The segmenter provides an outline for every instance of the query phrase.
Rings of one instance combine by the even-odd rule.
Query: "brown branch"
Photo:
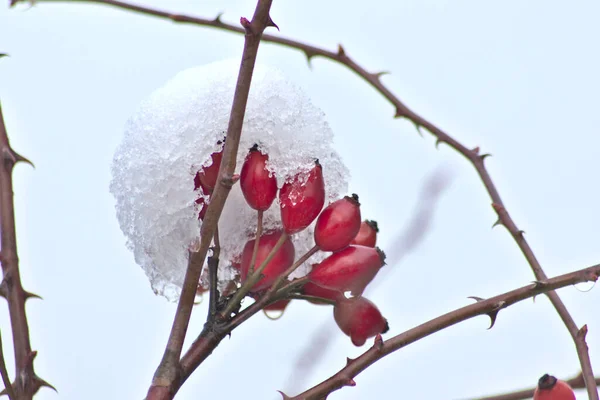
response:
[[[172,399],[174,395],[174,390],[181,378],[180,358],[201,271],[227,197],[234,182],[233,178],[243,122],[256,58],[262,34],[265,28],[272,23],[269,12],[273,0],[259,0],[251,22],[242,17],[240,21],[245,31],[245,43],[231,111],[225,144],[219,172],[219,184],[215,188],[202,225],[199,251],[190,255],[188,268],[185,275],[183,286],[171,332],[163,358],[157,369],[146,400],[155,400]],[[223,336],[219,334],[207,342],[211,346],[217,346]]]
[[[1,238],[0,257],[0,262],[2,266],[3,277],[0,287],[0,296],[7,299],[11,323],[16,370],[15,375],[15,381],[12,386],[16,400],[31,400],[36,392],[43,386],[53,387],[35,375],[33,363],[36,353],[31,348],[28,323],[25,308],[25,303],[27,299],[38,296],[25,291],[22,286],[19,269],[16,236],[12,179],[12,172],[16,163],[23,162],[31,164],[29,160],[15,152],[10,145],[0,105],[0,234]],[[6,391],[11,390],[7,387]]]
[[[380,79],[383,73],[371,73],[348,57],[341,44],[336,52],[332,52],[292,40],[270,35],[263,35],[262,41],[275,43],[302,51],[306,56],[309,62],[314,56],[320,56],[334,61],[344,65],[363,79],[388,100],[395,109],[395,118],[403,117],[413,122],[418,129],[422,127],[426,129],[437,138],[436,144],[445,143],[465,157],[473,165],[484,185],[492,201],[494,209],[499,217],[498,224],[504,225],[509,231],[528,262],[537,280],[541,281],[547,278],[541,266],[523,235],[507,212],[497,189],[485,167],[484,160],[489,154],[479,154],[479,148],[469,149],[436,126],[411,110],[384,85]],[[599,400],[597,389],[585,339],[587,327],[578,328],[563,302],[555,292],[549,291],[547,295],[571,335],[576,347],[588,393],[590,400]],[[82,2],[102,4],[178,22],[211,27],[231,32],[244,33],[244,30],[236,26],[224,23],[220,19],[220,15],[213,20],[166,12],[118,1],[106,0],[72,0],[71,3]],[[69,2],[65,0],[37,0],[48,2],[54,1]],[[14,5],[22,0],[11,0],[10,4]]]
[[[537,282],[494,297],[489,299],[480,299],[474,304],[460,308],[438,317],[387,340],[383,341],[380,336],[376,337],[374,345],[368,350],[356,359],[349,361],[345,367],[328,379],[291,399],[295,400],[324,399],[329,394],[346,386],[355,386],[353,378],[380,359],[408,345],[446,328],[479,315],[487,315],[493,318],[501,310],[521,301],[549,291],[582,282],[597,280],[600,274],[600,264],[594,266],[559,276],[541,282]]]
[[[535,387],[531,388],[507,393],[489,396],[471,399],[472,400],[521,400],[530,399],[534,396]],[[565,381],[574,389],[585,389],[586,387],[584,379],[581,373],[575,377]],[[597,385],[600,385],[600,377],[596,377],[595,381]]]

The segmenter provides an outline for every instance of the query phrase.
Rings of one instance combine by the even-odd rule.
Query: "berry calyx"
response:
[[[339,300],[334,307],[334,318],[338,326],[346,335],[350,336],[352,343],[356,346],[362,346],[368,338],[387,332],[389,328],[387,321],[382,315],[378,308],[371,301],[361,296],[348,299]]]
[[[250,207],[254,209],[263,211],[268,209],[271,205],[275,198],[277,193],[277,184],[275,175],[267,170],[266,165],[269,158],[267,154],[262,154],[258,149],[256,143],[250,150],[243,164],[240,175],[240,184],[243,195]]]
[[[286,233],[291,234],[296,233],[304,229],[312,223],[319,214],[325,202],[325,190],[321,164],[316,160],[314,166],[309,172],[304,182],[303,175],[296,175],[293,180],[284,184],[279,193],[280,208],[282,224]]]
[[[351,244],[355,244],[360,245],[371,247],[376,247],[377,235],[379,231],[378,226],[376,221],[372,220],[366,220],[361,223],[359,231],[351,242]]]
[[[544,374],[538,381],[538,385],[534,393],[534,400],[575,400],[576,398],[572,388],[567,383],[548,374]]]
[[[361,217],[359,200],[357,194],[352,194],[352,197],[347,196],[328,205],[320,214],[315,225],[314,236],[315,243],[323,251],[328,251],[335,252],[349,245],[358,232],[361,226]]]
[[[314,264],[312,269],[308,276],[311,282],[322,287],[343,292],[351,291],[353,295],[360,295],[376,275],[379,270],[385,263],[385,254],[378,248],[355,245],[351,245],[331,255],[318,264]]]
[[[277,277],[290,267],[293,263],[295,258],[295,249],[290,237],[287,236],[281,247],[275,253],[273,257],[267,264],[265,268],[262,272],[263,278],[258,281],[252,288],[253,293],[270,287]],[[271,251],[276,245],[280,238],[283,232],[279,231],[265,234],[260,237],[255,264],[255,270],[258,270],[259,266],[265,261]],[[240,268],[241,278],[243,284],[247,279],[251,262],[255,239],[247,242],[243,250]]]

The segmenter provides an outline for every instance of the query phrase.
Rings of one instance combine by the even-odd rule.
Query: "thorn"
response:
[[[467,298],[473,299],[477,302],[480,302],[485,300],[485,299],[480,297],[474,296],[470,296]]]
[[[485,153],[485,154],[480,155],[480,158],[483,162],[487,157],[491,157],[493,155],[489,153]]]
[[[502,225],[502,222],[499,218],[497,221],[496,220],[492,226],[492,229],[496,227],[497,226]]]
[[[13,165],[18,163],[19,162],[23,162],[28,164],[35,168],[34,164],[31,161],[24,157],[19,154],[9,147],[5,147],[3,150],[3,156],[4,160],[12,161]]]
[[[213,21],[213,22],[218,24],[222,24],[221,18],[224,13],[225,12],[219,12]]]
[[[279,390],[276,391],[279,392],[282,396],[283,400],[287,400],[292,398],[288,396],[283,392]]]
[[[24,291],[24,296],[25,300],[31,299],[32,298],[36,298],[42,300],[44,299],[40,296],[36,294],[30,292]]]
[[[517,235],[520,235],[518,236],[523,237],[525,233],[525,231],[523,230],[518,230]]]
[[[349,379],[345,382],[346,387],[347,386],[353,387],[356,386],[356,382],[351,378]]]
[[[247,18],[243,17],[240,18],[240,23],[245,30],[246,32],[246,34],[253,33],[254,33],[252,27],[251,23]]]
[[[399,107],[397,107],[396,110],[394,117],[396,119],[400,118],[405,117],[405,114],[401,111]]]
[[[280,30],[278,26],[272,19],[270,15],[269,14],[269,19],[267,23],[266,27],[275,27],[279,32]]]
[[[383,340],[381,334],[377,334],[374,340],[374,345],[373,347],[377,349],[379,351],[381,351],[383,347]]]
[[[9,57],[9,55],[5,53],[0,53],[0,58],[7,57]]]
[[[419,135],[423,138],[424,136],[420,125],[413,121],[413,125],[414,125]]]
[[[473,149],[471,150],[477,155],[478,155],[480,150],[480,147],[478,146]]]
[[[355,361],[356,360],[348,357],[346,359],[346,366],[350,365],[351,363]]]
[[[494,311],[487,314],[486,315],[491,318],[491,323],[489,327],[486,329],[488,330],[492,329],[495,324],[498,313],[498,311]]]
[[[37,376],[35,376],[34,380],[36,381],[39,386],[38,385],[38,390],[42,387],[46,387],[50,389],[51,389],[57,393],[58,393],[57,389],[52,385],[46,381],[42,379]]]
[[[439,144],[443,143],[444,141],[442,139],[438,138],[436,141],[435,147],[437,148],[435,149],[439,149]]]
[[[536,290],[544,288],[547,284],[546,282],[542,281],[535,280],[531,282],[534,284],[533,290]]]
[[[345,51],[342,45],[340,43],[338,46],[338,56],[343,57],[347,56],[346,55]]]
[[[371,74],[371,76],[377,80],[380,80],[381,76],[387,75],[391,73],[388,71],[381,71],[376,73]]]

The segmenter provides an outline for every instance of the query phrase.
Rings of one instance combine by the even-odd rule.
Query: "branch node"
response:
[[[345,387],[346,386],[348,386],[352,387],[356,386],[356,382],[351,378],[350,378],[348,379],[344,382]]]
[[[254,34],[254,32],[251,23],[247,18],[243,17],[240,18],[240,23],[245,30],[246,32],[246,34]]]
[[[383,348],[384,342],[383,344],[383,339],[381,335],[382,334],[377,334],[374,340],[374,343],[373,348],[377,349],[375,350],[377,351],[381,351]]]
[[[587,324],[585,324],[578,330],[577,334],[577,338],[584,341],[586,337],[588,332],[588,328]]]

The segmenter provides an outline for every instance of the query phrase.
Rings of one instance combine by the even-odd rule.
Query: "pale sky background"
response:
[[[108,185],[113,151],[121,139],[124,123],[143,98],[182,69],[241,55],[243,36],[195,26],[184,26],[101,6],[41,3],[29,11],[25,5],[9,10],[5,0],[0,8],[0,51],[12,56],[0,61],[0,96],[12,146],[35,163],[36,170],[22,164],[15,169],[15,202],[22,277],[26,289],[45,297],[27,304],[37,374],[57,387],[60,395],[43,388],[36,400],[143,399],[165,344],[176,306],[154,295],[141,268],[136,265],[118,226]],[[598,179],[600,63],[600,4],[596,1],[515,0],[496,2],[470,0],[274,1],[272,15],[284,36],[333,50],[341,41],[348,54],[371,71],[392,71],[382,80],[412,108],[467,145],[494,154],[487,164],[508,208],[550,276],[600,263],[597,228],[600,222]],[[363,215],[381,223],[380,245],[389,252],[394,238],[409,220],[424,179],[441,164],[455,172],[453,184],[441,200],[433,226],[423,244],[393,270],[370,295],[391,323],[390,337],[451,309],[472,303],[466,296],[488,297],[529,283],[534,275],[504,228],[490,229],[495,217],[488,197],[471,166],[444,144],[436,151],[431,135],[421,139],[410,123],[393,119],[394,109],[369,86],[340,65],[316,58],[309,70],[302,53],[267,43],[260,48],[259,60],[279,67],[325,111],[336,135],[337,147],[353,174],[349,189],[360,194]],[[580,369],[570,336],[544,296],[502,311],[495,327],[487,332],[488,318],[480,317],[431,336],[388,357],[357,377],[357,386],[336,392],[330,399],[459,399],[533,386],[546,371],[563,378],[575,375]],[[325,320],[333,326],[332,309],[297,303],[276,323],[259,315],[232,333],[184,386],[177,399],[220,398],[277,399],[276,389],[284,389],[298,355]],[[588,342],[596,373],[600,375],[600,291],[581,292],[572,287],[559,291],[579,326],[589,324]],[[206,17],[224,12],[223,21],[234,22],[253,13],[255,1],[143,1],[147,4]],[[354,357],[368,348],[355,348],[346,336],[332,328],[335,340],[302,389],[324,380],[344,365],[346,356]],[[0,322],[10,371],[13,361],[7,308],[1,307]],[[190,340],[202,328],[206,304],[197,308],[190,326]]]

